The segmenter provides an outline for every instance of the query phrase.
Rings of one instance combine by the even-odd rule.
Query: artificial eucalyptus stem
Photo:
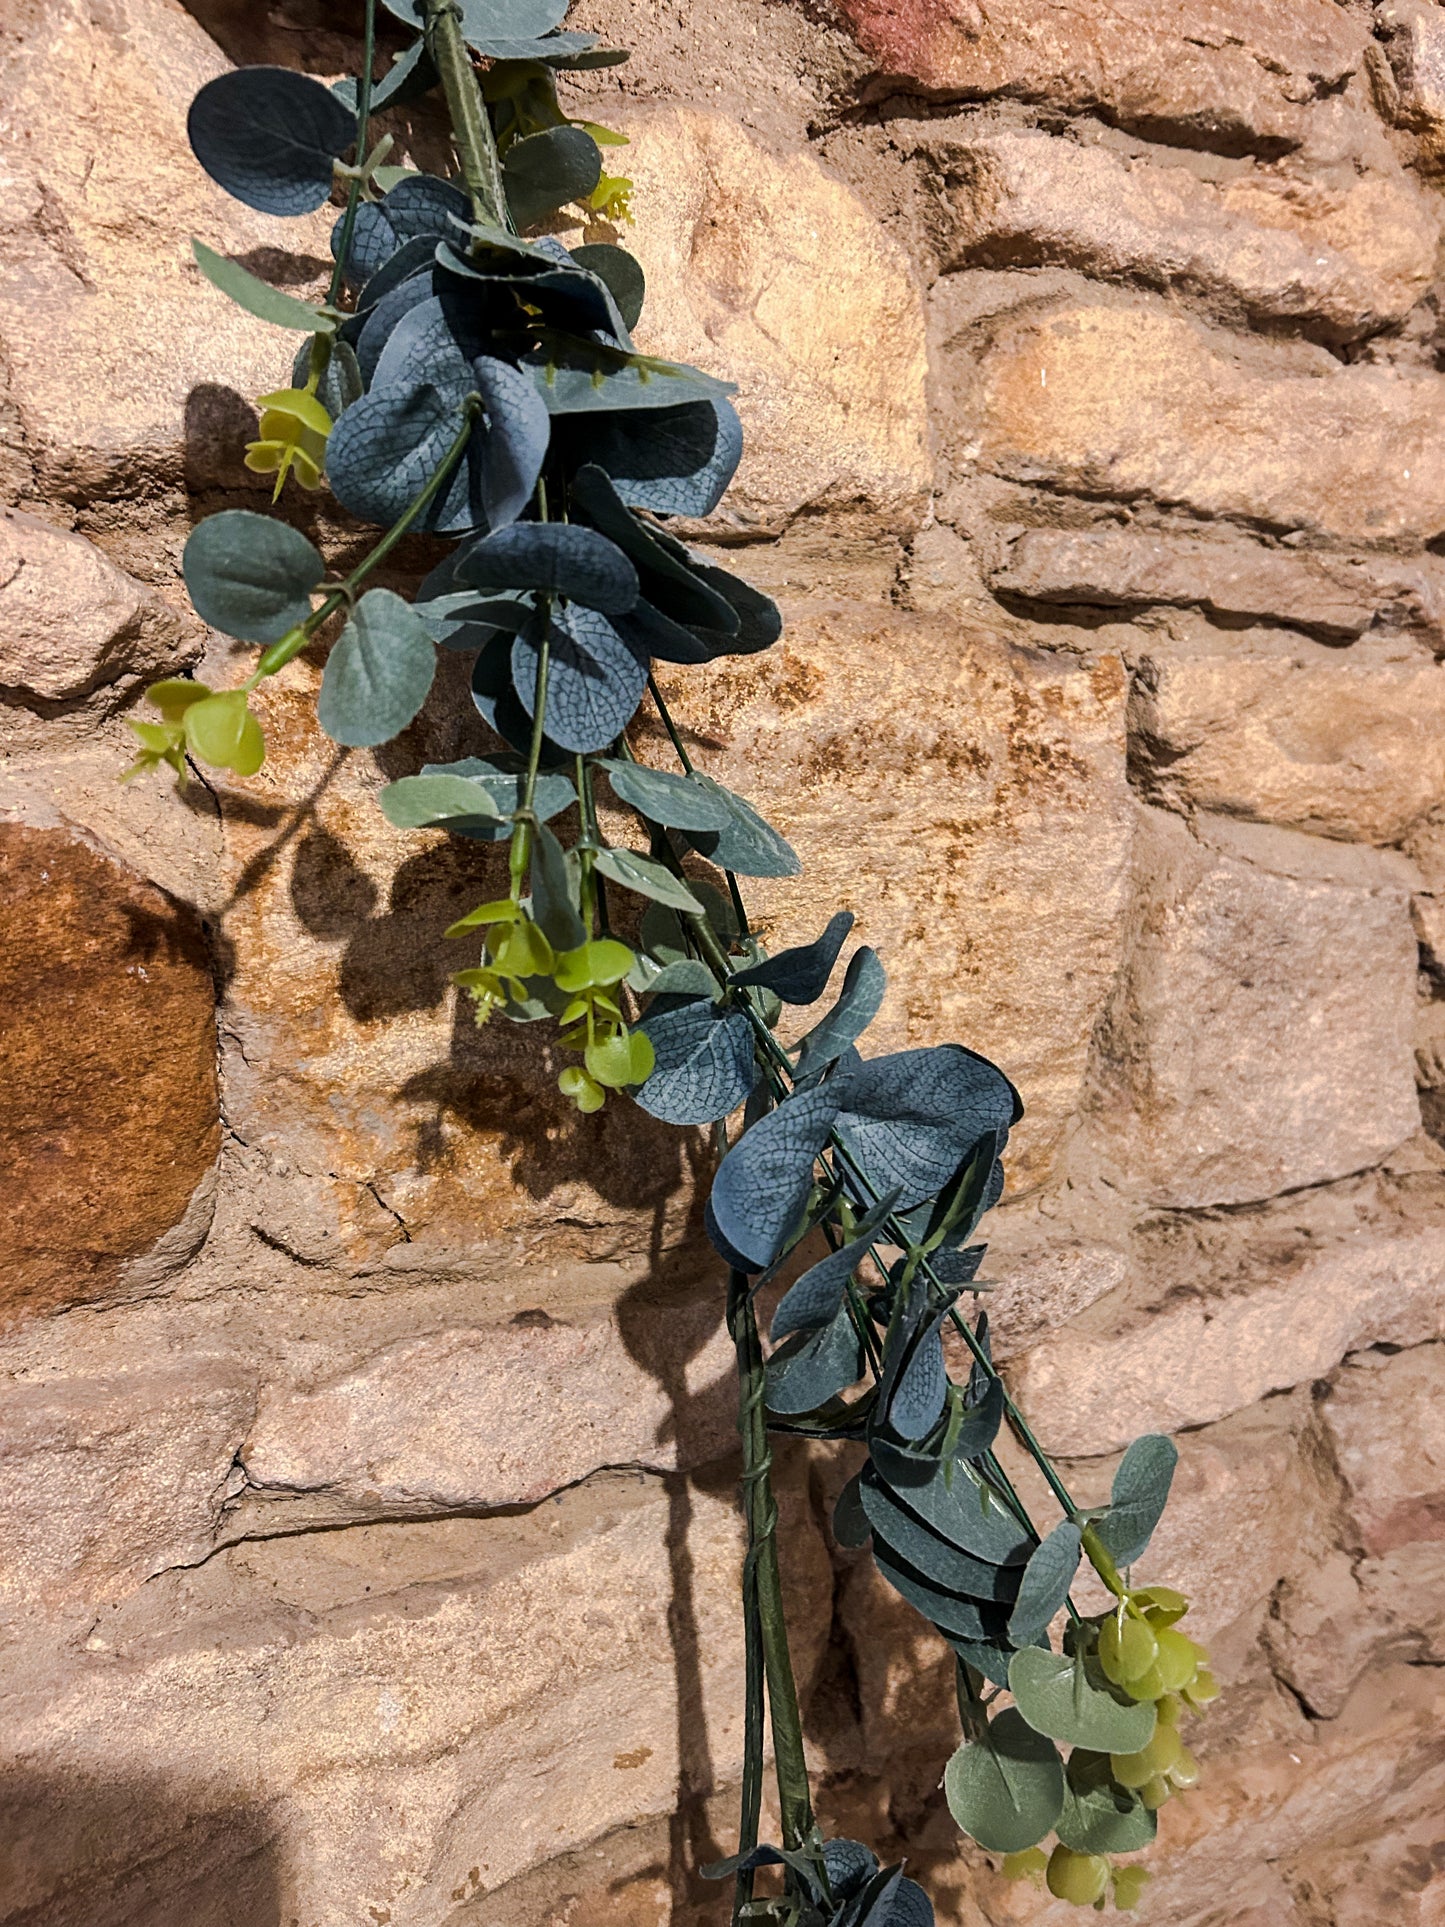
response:
[[[355,148],[355,167],[350,184],[342,228],[327,297],[328,306],[335,307],[341,295],[367,164],[370,110],[375,56],[375,22],[376,0],[366,0],[364,26],[363,54],[357,89],[357,132]],[[325,365],[320,358],[322,343],[319,337],[313,345],[312,372]],[[324,341],[325,357],[329,359],[331,339],[328,334]]]
[[[762,1647],[784,1843],[790,1850],[805,1847],[815,1832],[798,1699],[791,1663],[776,1538],[777,1508],[771,1481],[772,1453],[768,1443],[764,1405],[766,1393],[765,1370],[752,1293],[745,1274],[733,1273],[730,1286],[729,1309],[738,1362],[739,1388],[739,1421],[743,1450],[743,1483],[749,1558],[752,1562],[757,1592],[757,1615]]]
[[[421,0],[427,48],[439,75],[449,113],[458,159],[476,220],[483,225],[503,229],[510,225],[500,165],[495,140],[476,72],[463,35],[461,9],[457,0]]]

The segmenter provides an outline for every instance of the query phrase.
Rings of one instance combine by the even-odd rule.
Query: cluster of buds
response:
[[[156,683],[147,690],[147,700],[161,713],[160,723],[129,722],[142,747],[134,762],[124,773],[124,781],[165,764],[174,771],[181,786],[185,783],[187,754],[213,767],[227,768],[242,776],[254,775],[265,759],[265,741],[261,726],[248,707],[248,690],[244,687],[214,692],[202,682],[176,677]]]
[[[508,898],[484,904],[448,929],[447,936],[460,936],[480,927],[486,930],[483,964],[454,973],[453,980],[471,996],[478,1025],[485,1025],[496,1011],[517,1012],[541,999],[560,1023],[559,1043],[583,1054],[583,1065],[564,1068],[557,1081],[560,1089],[584,1115],[602,1109],[608,1092],[643,1083],[654,1067],[653,1047],[644,1032],[630,1029],[617,999],[619,988],[637,960],[629,947],[611,938],[595,938],[559,952],[518,901]]]
[[[1003,1869],[1006,1878],[1042,1877],[1051,1895],[1077,1905],[1090,1905],[1103,1912],[1110,1898],[1117,1909],[1132,1910],[1137,1904],[1151,1877],[1148,1869],[1137,1864],[1114,1865],[1107,1855],[1079,1852],[1059,1843],[1047,1854],[1041,1846],[1006,1856]]]

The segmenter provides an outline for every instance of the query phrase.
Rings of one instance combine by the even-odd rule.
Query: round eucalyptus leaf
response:
[[[533,732],[531,719],[516,695],[512,674],[513,635],[507,633],[497,635],[481,649],[474,662],[471,681],[472,700],[477,710],[508,746],[522,758],[528,756]],[[573,754],[543,734],[541,768],[549,770],[573,764]]]
[[[338,336],[332,339],[327,365],[316,390],[318,399],[334,421],[363,394],[364,384],[355,351],[346,340]],[[309,378],[313,341],[302,342],[293,364],[292,386],[304,388]]]
[[[1056,1654],[1030,1645],[1016,1653],[1009,1668],[1009,1684],[1019,1711],[1034,1729],[1064,1743],[1112,1753],[1140,1752],[1149,1742],[1155,1729],[1156,1713],[1153,1702],[1122,1701],[1113,1697],[1101,1675],[1095,1682],[1080,1655]]]
[[[405,599],[386,589],[373,589],[362,597],[328,657],[317,705],[317,715],[323,729],[336,743],[352,746],[375,746],[394,738],[413,720],[429,693],[435,670],[435,649],[425,627]]]
[[[1167,1501],[1179,1453],[1171,1440],[1162,1435],[1146,1435],[1131,1443],[1114,1477],[1110,1507],[1095,1523],[1095,1530],[1118,1565],[1127,1566],[1143,1555]]]
[[[616,797],[656,824],[686,830],[722,829],[730,819],[725,805],[690,777],[618,759],[598,758],[599,766],[606,771]]]
[[[654,859],[626,849],[606,848],[597,853],[594,863],[598,872],[617,885],[669,908],[691,913],[701,913],[702,906],[684,881]]]
[[[435,242],[458,233],[458,225],[469,221],[472,207],[460,188],[435,176],[422,174],[407,177],[376,202],[363,202],[356,211],[347,265],[348,276],[365,282],[376,275],[406,243],[424,238]],[[332,252],[338,251],[345,224],[344,214],[333,227]]]
[[[1065,1806],[1065,1775],[1057,1750],[1048,1738],[1030,1728],[1014,1709],[1007,1709],[990,1722],[986,1736],[963,1744],[949,1761],[944,1773],[944,1789],[950,1811],[957,1825],[988,1851],[1002,1853],[1020,1852],[1038,1843],[1056,1824]]]
[[[1138,1794],[1115,1783],[1108,1754],[1075,1746],[1067,1763],[1065,1805],[1055,1825],[1059,1839],[1077,1853],[1118,1854],[1138,1851],[1152,1844],[1157,1832],[1157,1815],[1146,1807]]]
[[[587,243],[571,250],[573,260],[603,281],[610,290],[625,326],[630,330],[635,327],[642,311],[645,297],[645,274],[641,263],[627,250],[610,243]]]
[[[815,1159],[829,1137],[837,1107],[825,1089],[791,1094],[768,1116],[748,1130],[729,1151],[716,1173],[709,1202],[713,1221],[729,1248],[742,1254],[754,1269],[769,1264],[801,1215],[811,1188]]]
[[[963,1463],[922,1459],[898,1449],[877,1436],[870,1441],[870,1453],[878,1475],[897,1501],[943,1537],[977,1558],[1000,1564],[1022,1565],[1030,1555],[1034,1544],[999,1495],[987,1493]]]
[[[204,622],[242,640],[265,644],[275,642],[311,615],[310,596],[325,577],[325,565],[319,552],[304,535],[279,520],[244,510],[225,510],[206,518],[194,529],[186,544],[181,567],[191,601]]]
[[[355,351],[359,369],[367,386],[374,384],[381,357],[393,333],[407,315],[433,297],[432,275],[428,267],[406,277],[389,289],[367,310],[356,338]]]
[[[728,827],[719,832],[689,833],[688,840],[695,850],[715,864],[740,875],[771,878],[801,875],[802,865],[794,850],[748,801],[699,771],[694,779],[726,804],[729,817]]]
[[[220,186],[250,207],[275,215],[301,215],[321,207],[331,194],[334,162],[356,142],[356,116],[320,82],[289,69],[259,65],[224,73],[203,85],[192,102],[187,122],[190,145],[203,168]]]
[[[842,1112],[838,1129],[875,1189],[899,1187],[904,1208],[937,1195],[985,1134],[995,1131],[1004,1137],[1022,1109],[1016,1090],[1002,1072],[985,1058],[954,1044],[897,1053],[857,1064],[838,1073],[831,1085]]]
[[[708,996],[683,1001],[668,1009],[652,1009],[639,1025],[653,1043],[654,1070],[633,1097],[647,1113],[678,1126],[697,1126],[727,1116],[745,1100],[755,1080],[751,1027],[740,1011],[718,1011]]]
[[[503,160],[503,175],[509,210],[518,229],[523,231],[561,207],[591,194],[601,175],[601,157],[595,141],[580,126],[564,125],[526,136],[510,145]]]
[[[545,724],[550,737],[563,748],[586,753],[610,746],[634,715],[646,684],[646,668],[603,615],[574,603],[557,612],[551,621]],[[539,624],[530,624],[512,643],[512,681],[519,702],[529,718],[534,712],[538,665]]]
[[[699,517],[709,515],[723,496],[737,468],[743,445],[741,425],[732,403],[721,397],[656,411],[616,414],[588,423],[584,458],[606,471],[623,503],[660,514]]]
[[[1027,1565],[1009,1623],[1009,1635],[1016,1645],[1025,1646],[1045,1631],[1066,1600],[1081,1557],[1081,1536],[1078,1524],[1066,1519],[1053,1529],[1034,1552]]]
[[[456,823],[499,825],[505,818],[498,801],[482,783],[450,773],[404,777],[383,788],[379,800],[383,814],[392,826],[403,829],[438,827],[452,828]]]
[[[533,40],[489,35],[469,38],[469,43],[478,52],[496,62],[533,62],[561,66],[578,65],[597,45],[599,36],[582,32],[550,33]]]
[[[796,1335],[775,1351],[767,1361],[767,1409],[781,1417],[814,1412],[858,1380],[864,1369],[862,1347],[846,1309],[821,1331]]]
[[[592,529],[570,523],[514,523],[469,546],[456,566],[460,580],[482,589],[546,591],[604,613],[623,613],[636,602],[638,582],[634,566],[617,546]]]

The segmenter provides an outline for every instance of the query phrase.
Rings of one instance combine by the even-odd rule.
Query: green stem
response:
[[[362,561],[305,621],[277,641],[261,656],[251,682],[251,687],[264,676],[275,674],[303,650],[326,620],[344,605],[349,606],[357,589],[398,543],[439,494],[465,450],[482,403],[479,395],[468,395],[463,405],[463,423],[436,471],[399,518]]]
[[[438,72],[447,104],[461,172],[478,224],[504,230],[510,226],[499,158],[477,74],[463,36],[461,9],[456,0],[421,0],[427,49]]]
[[[744,1739],[738,1851],[744,1856],[758,1845],[763,1777],[765,1649],[760,1611],[757,1568],[759,1539],[755,1531],[755,1495],[764,1480],[755,1474],[755,1416],[748,1402],[747,1354],[739,1319],[748,1291],[747,1275],[733,1271],[730,1276],[727,1319],[737,1352],[739,1381],[738,1428],[744,1452],[743,1506],[748,1541],[742,1576],[742,1595],[745,1673]],[[743,1911],[753,1899],[754,1875],[750,1869],[736,1874],[733,1909],[733,1927],[740,1927]]]
[[[356,173],[351,180],[338,248],[327,297],[327,306],[335,307],[340,297],[360,200],[368,148],[370,108],[373,83],[372,77],[375,57],[375,0],[366,0],[362,65],[358,78],[355,160]],[[316,357],[321,344],[319,338],[313,349],[312,372],[318,371]],[[330,358],[330,336],[326,338],[325,355]],[[324,371],[324,360],[320,365],[320,371]]]
[[[664,701],[653,674],[649,671],[648,688],[671,742],[685,773],[693,774],[694,766]]]
[[[815,1833],[800,1714],[791,1664],[776,1539],[777,1509],[771,1486],[772,1453],[767,1438],[765,1410],[765,1372],[751,1288],[745,1274],[733,1273],[730,1280],[729,1315],[737,1356],[740,1394],[739,1423],[743,1446],[743,1482],[749,1558],[753,1565],[757,1594],[757,1619],[767,1691],[784,1846],[794,1850],[808,1845]],[[745,1761],[745,1797],[752,1798],[748,1776]]]

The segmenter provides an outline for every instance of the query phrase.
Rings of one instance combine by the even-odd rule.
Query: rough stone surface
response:
[[[1405,177],[1364,176],[1337,190],[1269,168],[1237,175],[1220,183],[1204,180],[1181,161],[1169,167],[1029,130],[932,139],[929,146],[948,173],[953,219],[949,265],[1057,266],[1194,295],[1255,321],[1290,318],[1333,341],[1350,341],[1403,318],[1422,297],[1432,277],[1438,229],[1434,215]]]
[[[76,697],[125,675],[157,674],[178,668],[198,651],[187,647],[181,622],[156,595],[126,576],[84,538],[57,530],[35,517],[10,510],[0,517],[0,683],[26,696],[55,700]]]
[[[1178,1206],[1235,1204],[1362,1170],[1396,1148],[1419,1125],[1412,1058],[1416,948],[1408,910],[1409,867],[1292,834],[1217,821],[1202,839],[1160,812],[1142,828],[1138,862],[1150,881],[1138,930],[1110,1013],[1093,1101],[1096,1130],[1119,1174],[1152,1203]],[[1361,979],[1373,985],[1367,1004],[1357,994]]]
[[[942,98],[1010,97],[1074,110],[1102,109],[1108,118],[1152,136],[1208,146],[1294,145],[1301,137],[1304,104],[1354,73],[1364,52],[1365,30],[1354,16],[1327,0],[1287,0],[1268,6],[1257,0],[1210,0],[1205,6],[1138,0],[1107,8],[1036,9],[1015,0],[985,7],[972,0],[919,4],[903,0],[843,0],[843,11],[882,72]]]
[[[1145,307],[1081,306],[1013,324],[980,368],[958,367],[958,433],[974,445],[979,467],[1012,480],[1128,502],[1146,500],[1274,530],[1307,532],[1350,543],[1420,545],[1445,531],[1445,465],[1433,433],[1437,378],[1384,367],[1342,366],[1323,349],[1249,346],[1246,350],[1178,315]]]
[[[1445,10],[1418,0],[844,0],[841,7],[581,0],[569,22],[637,50],[628,65],[563,79],[566,110],[627,131],[636,223],[563,231],[634,247],[650,284],[638,339],[736,380],[749,449],[717,522],[680,532],[781,600],[789,629],[778,650],[662,677],[691,753],[792,838],[805,875],[746,891],[769,944],[812,938],[841,903],[890,972],[873,1050],[956,1038],[1001,1062],[1027,1102],[983,1271],[997,1357],[1082,1501],[1101,1500],[1126,1442],[1156,1426],[1179,1439],[1177,1490],[1140,1574],[1185,1586],[1227,1691],[1198,1739],[1204,1784],[1166,1812],[1145,1912],[1157,1927],[1445,1927],[1441,1351],[1445,1338],[1445,671],[1445,393],[1435,249],[1445,205]],[[0,1919],[43,1927],[715,1927],[720,1892],[696,1870],[733,1849],[742,1705],[734,1377],[721,1319],[725,1278],[697,1223],[711,1147],[616,1105],[584,1121],[561,1098],[547,1029],[478,1031],[452,1000],[447,923],[499,889],[495,851],[388,828],[375,801],[389,779],[492,746],[455,657],[400,744],[337,756],[315,727],[319,649],[260,694],[270,757],[254,779],[119,785],[139,681],[196,656],[177,563],[198,517],[263,495],[238,465],[255,395],[285,379],[291,348],[199,280],[190,234],[303,295],[324,287],[332,208],[291,223],[248,214],[215,190],[185,149],[190,94],[233,63],[354,71],[360,13],[299,0],[15,0],[2,12],[0,390],[0,610],[0,1309]],[[858,1448],[779,1444],[782,1550],[820,1817],[924,1879],[944,1927],[1064,1927],[1066,1912],[959,1841],[938,1785],[957,1731],[951,1657],[869,1564],[820,1532]],[[342,572],[361,557],[359,533],[321,497],[283,505]],[[398,161],[448,165],[439,116],[426,105],[389,117]],[[213,635],[199,673],[233,683],[255,656]],[[437,549],[408,540],[384,580],[410,594]],[[1023,1453],[1000,1447],[1040,1523],[1057,1513]],[[651,762],[672,750],[646,709],[632,743]]]
[[[1361,647],[1346,653],[1306,643],[1256,653],[1164,654],[1149,660],[1136,683],[1132,716],[1141,773],[1156,796],[1177,806],[1267,822],[1320,836],[1389,846],[1400,842],[1445,799],[1445,676],[1440,665],[1405,646]]]
[[[1105,528],[1084,530],[1030,529],[1018,535],[988,579],[998,594],[1039,603],[1130,610],[1192,606],[1228,622],[1250,621],[1297,628],[1325,643],[1353,642],[1375,623],[1415,627],[1434,644],[1442,640],[1442,579],[1433,557],[1395,565],[1387,558],[1293,551],[1195,533],[1187,536],[1135,528]]]
[[[205,946],[193,916],[73,834],[0,825],[0,889],[6,936],[0,948],[0,1004],[8,1014],[0,1047],[0,1143],[6,1175],[3,1210],[6,1265],[1,1303],[5,1315],[104,1296],[127,1260],[138,1258],[181,1221],[214,1161],[218,1142],[213,987]]]

